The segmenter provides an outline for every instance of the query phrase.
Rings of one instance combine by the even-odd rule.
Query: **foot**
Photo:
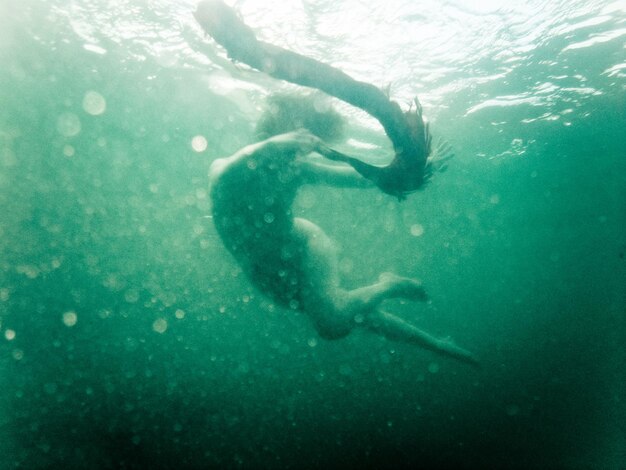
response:
[[[477,358],[473,354],[467,350],[456,345],[451,338],[447,337],[439,340],[438,343],[438,351],[443,354],[458,360],[474,366],[475,367],[480,369],[481,365]]]
[[[383,283],[388,283],[390,287],[398,297],[412,300],[425,302],[429,300],[428,296],[425,290],[422,286],[422,282],[417,279],[402,277],[390,272],[384,272],[379,277],[379,281]]]

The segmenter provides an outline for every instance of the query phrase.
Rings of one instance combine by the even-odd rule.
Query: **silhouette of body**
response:
[[[253,284],[280,305],[307,314],[321,337],[328,339],[343,338],[356,327],[363,327],[392,340],[410,343],[468,363],[477,364],[471,353],[446,340],[436,338],[398,317],[379,308],[385,299],[402,298],[417,301],[427,301],[427,295],[419,281],[389,273],[381,274],[377,283],[352,290],[343,289],[340,285],[336,248],[324,231],[311,221],[293,216],[292,205],[299,188],[306,184],[323,184],[341,187],[370,188],[373,184],[347,165],[325,164],[311,157],[312,152],[324,153],[327,148],[321,139],[303,129],[277,135],[245,147],[229,157],[214,161],[210,169],[210,190],[214,224],[222,240]],[[303,122],[299,118],[287,126]]]

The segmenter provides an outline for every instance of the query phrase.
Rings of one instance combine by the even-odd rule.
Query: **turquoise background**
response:
[[[331,63],[359,79],[389,88],[403,106],[418,94],[435,135],[452,144],[456,155],[447,171],[402,203],[379,192],[307,187],[302,190],[294,211],[318,223],[341,246],[341,270],[346,287],[362,286],[387,270],[421,278],[433,301],[427,305],[393,302],[387,307],[438,336],[449,336],[481,357],[482,371],[359,331],[335,343],[319,339],[305,317],[274,306],[250,285],[222,245],[211,223],[206,178],[210,162],[253,141],[253,128],[268,93],[295,89],[239,64],[230,64],[221,48],[204,35],[193,19],[194,2],[0,0],[0,456],[0,468],[354,468],[398,466],[621,468],[626,460],[624,384],[626,205],[626,63],[624,51],[626,11],[620,2],[518,2],[500,7],[497,2],[392,2],[370,5],[352,0],[269,3],[240,0],[235,6],[264,40]],[[346,149],[376,164],[391,156],[383,130],[360,112],[339,104],[349,123]],[[191,144],[198,135],[206,140],[206,149]]]

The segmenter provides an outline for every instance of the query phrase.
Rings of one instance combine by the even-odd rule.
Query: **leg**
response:
[[[316,225],[306,219],[294,218],[294,227],[304,251],[302,258],[302,264],[299,269],[301,282],[299,295],[301,302],[301,310],[308,315],[320,336],[326,339],[338,339],[346,336],[354,328],[354,315],[343,307],[347,304],[347,292],[339,287],[339,272],[336,248],[328,236]]]
[[[381,276],[381,281],[374,285],[350,291],[347,295],[351,298],[346,308],[355,319],[359,315],[361,325],[368,329],[393,341],[409,343],[432,351],[447,357],[453,358],[479,367],[478,362],[469,351],[457,346],[450,340],[439,339],[427,333],[413,325],[390,313],[379,310],[378,305],[384,300],[398,297],[424,301],[428,299],[419,281],[386,273]]]
[[[401,298],[425,301],[427,296],[419,281],[387,273],[381,275],[378,283],[365,287],[349,291],[340,288],[337,264],[337,257],[331,241],[321,229],[309,221],[296,218],[295,225],[306,251],[301,268],[303,282],[301,288],[302,310],[309,316],[320,335],[327,339],[336,339],[346,336],[355,326],[362,326],[393,341],[409,343],[470,364],[479,365],[471,353],[457,346],[453,342],[436,338],[396,316],[378,309],[379,304],[386,299]]]
[[[382,273],[379,278],[379,282],[370,286],[365,287],[352,290],[347,293],[348,299],[348,304],[344,307],[356,313],[361,311],[365,314],[368,314],[376,308],[384,300],[395,298],[401,298],[425,302],[428,297],[419,280],[399,276],[392,273]]]
[[[320,335],[327,339],[337,339],[345,336],[355,327],[366,323],[381,302],[388,299],[397,298],[426,301],[428,298],[419,281],[413,279],[400,277],[394,274],[388,273],[382,275],[378,283],[349,291],[340,288],[337,283],[318,284],[318,288],[312,287],[312,295],[308,295],[313,301],[308,302],[305,310],[310,316]],[[319,269],[320,264],[318,262],[315,268]]]
[[[297,218],[294,221],[299,240],[298,244],[305,250],[299,270],[302,281],[300,295],[303,310],[309,315],[320,335],[329,339],[344,337],[359,323],[361,318],[370,314],[382,301],[392,298],[404,298],[414,300],[427,301],[427,296],[420,281],[402,277],[389,273],[382,274],[378,283],[351,291],[347,291],[339,287],[339,279],[336,250],[331,240],[320,228],[308,220]]]
[[[444,340],[436,338],[411,324],[392,314],[377,309],[365,317],[364,326],[372,331],[385,337],[391,340],[413,344],[432,351],[441,355],[455,359],[479,367],[480,365],[476,358],[468,351],[456,345],[450,340]]]

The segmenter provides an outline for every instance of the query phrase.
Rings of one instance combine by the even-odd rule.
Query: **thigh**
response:
[[[346,292],[339,287],[339,279],[336,247],[330,238],[316,225],[306,219],[296,219],[295,224],[305,250],[302,257],[301,276],[302,281],[300,297],[302,304],[301,308],[310,318],[319,334],[326,339],[337,339],[346,336],[353,327],[352,317],[346,309],[347,301]]]
[[[294,226],[302,247],[302,276],[313,287],[315,286],[322,290],[325,290],[338,288],[339,282],[337,252],[337,247],[327,234],[317,225],[305,219],[299,218],[294,218]]]

